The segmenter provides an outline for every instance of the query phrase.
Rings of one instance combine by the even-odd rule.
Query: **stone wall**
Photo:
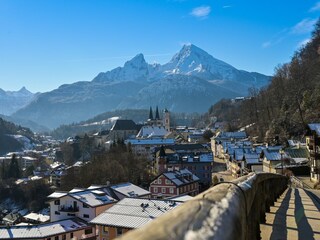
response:
[[[215,239],[219,240],[224,239],[244,239],[251,240],[260,239],[260,234],[259,223],[265,222],[265,213],[270,211],[270,207],[284,191],[287,187],[287,178],[277,174],[265,173],[253,174],[239,178],[231,183],[224,182],[198,195],[193,199],[187,202],[159,218],[158,218],[141,228],[130,232],[119,239],[124,240],[151,240],[177,240],[181,239],[188,240]]]

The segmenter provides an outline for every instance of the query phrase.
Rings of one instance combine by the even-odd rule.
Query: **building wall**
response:
[[[310,177],[311,181],[315,182],[319,182],[320,180],[320,138],[314,133],[313,135],[309,136],[306,137],[306,139],[307,147],[310,153]]]
[[[195,182],[181,186],[178,187],[172,183],[172,182],[162,175],[161,176],[153,181],[150,185],[149,191],[151,192],[151,197],[156,198],[165,198],[177,196],[181,195],[186,194],[193,196],[197,195],[199,192],[199,183]]]
[[[51,222],[65,219],[75,216],[80,218],[86,221],[90,221],[91,220],[96,216],[95,213],[95,208],[88,206],[88,208],[84,207],[83,203],[69,196],[64,196],[62,198],[50,201],[50,220]],[[58,209],[62,206],[73,206],[73,201],[77,202],[77,206],[79,207],[79,211],[77,212],[69,212],[61,211]],[[60,201],[59,205],[56,205],[55,202],[56,200],[60,200]],[[84,214],[89,215],[89,217],[85,217]]]
[[[114,205],[114,203],[110,203],[112,204],[103,205],[95,208],[95,216],[97,216],[104,212],[104,211],[108,209]]]
[[[262,172],[263,170],[263,165],[261,164],[259,165],[251,165],[250,167],[253,172]]]
[[[179,195],[176,185],[175,185],[165,177],[162,175],[161,175],[150,184],[150,186],[149,190],[151,193],[151,197],[156,198],[164,198],[168,197],[175,196]]]
[[[111,131],[109,135],[110,139],[115,141],[119,140],[123,140],[127,139],[130,135],[136,135],[138,132],[135,130],[115,130]]]
[[[283,171],[280,169],[275,169],[275,165],[279,164],[281,162],[279,161],[270,161],[266,160],[266,157],[263,161],[263,172],[276,173],[280,173]]]
[[[37,238],[37,240],[71,240],[90,239],[96,239],[96,234],[95,227],[89,227],[86,229],[92,229],[92,233],[90,234],[86,234],[85,229],[83,229],[71,232],[67,232],[62,234],[54,235],[50,237],[41,238]],[[33,238],[29,238],[31,239],[23,239],[26,240],[36,240]],[[18,240],[18,238],[13,238],[11,239],[16,239]]]
[[[186,168],[200,179],[200,183],[207,185],[211,185],[212,183],[212,163],[210,162],[183,162],[181,168],[181,169]]]
[[[106,226],[98,225],[96,226],[98,229],[98,240],[111,240],[116,238],[117,237],[121,236],[122,235],[117,235],[117,229],[116,227],[112,227]],[[122,234],[123,234],[131,230],[132,229],[120,228],[118,229],[122,229]]]

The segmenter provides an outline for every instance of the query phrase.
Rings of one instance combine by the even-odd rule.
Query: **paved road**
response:
[[[288,188],[271,209],[270,213],[267,213],[266,218],[266,223],[260,225],[262,239],[274,239],[272,240],[288,239],[292,240],[297,239],[307,240],[312,239],[320,239],[320,191],[312,190],[307,190],[299,188]]]

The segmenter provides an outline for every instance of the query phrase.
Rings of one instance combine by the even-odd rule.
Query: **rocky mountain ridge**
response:
[[[172,111],[179,112],[204,112],[214,103],[223,98],[230,98],[247,95],[249,87],[261,88],[269,83],[271,77],[256,73],[252,73],[237,69],[230,65],[213,57],[203,50],[191,44],[183,46],[181,50],[166,64],[148,64],[145,60],[143,54],[139,54],[125,63],[123,67],[119,67],[109,71],[100,73],[91,81],[63,85],[53,91],[41,94],[27,106],[13,114],[12,117],[25,118],[32,121],[50,128],[55,128],[61,124],[66,124],[87,119],[104,112],[119,109],[146,109],[151,105],[157,105],[161,108],[167,108]]]

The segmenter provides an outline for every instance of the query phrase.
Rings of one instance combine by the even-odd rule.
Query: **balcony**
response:
[[[60,205],[59,207],[59,211],[64,212],[72,212],[74,213],[79,211],[79,207],[77,206],[72,206]]]

